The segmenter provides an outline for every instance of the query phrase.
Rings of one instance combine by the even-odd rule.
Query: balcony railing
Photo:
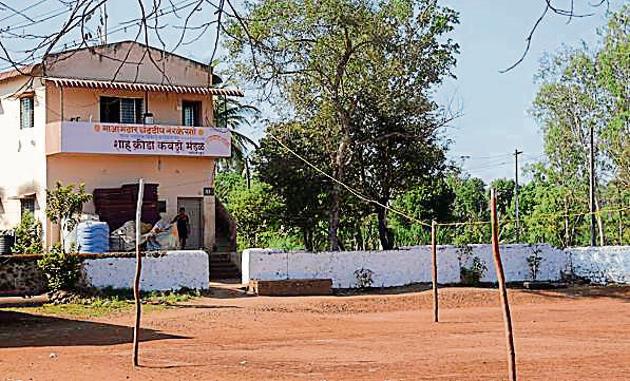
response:
[[[200,156],[207,157],[231,157],[231,133],[225,128],[174,126],[169,125],[123,124],[92,122],[74,122],[64,121],[51,123],[46,126],[46,154],[70,153],[111,154],[138,155]]]

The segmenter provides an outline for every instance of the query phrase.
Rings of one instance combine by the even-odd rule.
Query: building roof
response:
[[[234,96],[244,96],[243,92],[238,89],[216,88],[200,86],[186,86],[163,84],[159,84],[132,82],[92,80],[68,78],[46,77],[45,80],[53,83],[59,87],[72,87],[96,89],[109,89],[139,91],[167,92],[191,94],[215,95]]]
[[[145,49],[150,49],[164,53],[168,55],[182,59],[187,61],[203,70],[207,70],[209,67],[208,65],[193,59],[173,53],[132,40],[125,40],[123,41],[91,46],[65,50],[61,52],[50,54],[46,59],[46,61],[53,60],[57,57],[80,51],[90,50],[95,54],[100,54],[96,51],[101,49],[114,48],[127,44],[132,44],[137,45]],[[45,63],[44,62],[40,63],[29,64],[19,68],[14,68],[1,72],[0,73],[0,82],[6,80],[18,77],[24,75],[41,76],[42,73],[33,74]],[[215,85],[222,83],[222,79],[217,75],[212,72],[212,84]],[[83,80],[89,80],[89,78],[76,78]],[[237,91],[242,94],[240,90]]]
[[[22,75],[29,75],[33,72],[36,65],[34,64],[30,64],[32,65],[27,65],[17,68],[8,69],[8,70],[0,72],[0,81],[2,81],[10,79],[21,76]]]

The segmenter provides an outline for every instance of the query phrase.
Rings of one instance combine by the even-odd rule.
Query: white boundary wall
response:
[[[598,283],[630,283],[630,246],[605,246],[603,247],[586,247],[570,248],[566,250],[569,254],[569,260],[572,268],[575,275],[589,279],[593,282]]]
[[[207,289],[209,282],[209,258],[207,252],[195,250],[196,251],[168,251],[165,255],[153,257],[147,256],[142,258],[141,290],[145,291],[162,290],[175,290],[185,287],[193,289]],[[94,287],[101,288],[109,287],[118,288],[132,288],[135,271],[136,257],[112,257],[106,258],[87,259],[82,262],[87,282]]]
[[[242,283],[248,283],[250,279],[269,280],[326,278],[332,279],[334,288],[351,288],[357,286],[354,272],[362,268],[372,270],[373,287],[389,287],[431,281],[431,246],[420,246],[405,249],[385,251],[310,252],[287,252],[270,249],[248,249],[242,253]],[[578,263],[583,270],[577,274],[588,278],[595,282],[601,282],[601,276],[596,277],[592,274],[609,274],[607,279],[630,282],[630,247],[620,247],[613,251],[603,248],[593,251],[579,248],[563,250],[554,248],[546,244],[536,245],[518,244],[520,245],[501,245],[501,254],[507,282],[531,280],[527,259],[536,248],[542,258],[537,280],[560,280],[563,272],[570,272],[573,257],[574,266]],[[471,245],[472,251],[468,258],[458,258],[459,250],[454,246],[438,246],[438,283],[458,283],[460,279],[460,259],[468,268],[473,257],[478,257],[489,268],[481,282],[496,282],[496,275],[492,258],[491,245]],[[625,263],[625,268],[619,267],[619,263]],[[589,267],[594,262],[598,263]]]

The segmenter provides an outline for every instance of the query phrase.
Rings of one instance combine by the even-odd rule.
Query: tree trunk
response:
[[[313,245],[312,234],[308,228],[303,228],[302,230],[304,243],[306,252],[307,251],[313,251]]]
[[[356,229],[355,233],[356,249],[357,250],[365,250],[365,246],[362,233],[361,228],[359,225]]]
[[[329,232],[328,232],[330,248],[331,251],[339,251],[340,249],[338,235],[337,235],[340,223],[340,197],[339,190],[337,185],[333,185],[333,189],[331,197],[331,203],[329,221]]]
[[[340,251],[340,244],[338,236],[338,232],[340,224],[341,196],[342,189],[340,183],[334,182],[332,187],[331,202],[329,221],[329,235],[330,251]],[[340,143],[334,158],[333,165],[333,177],[342,183],[345,173],[345,168],[346,150],[348,149],[349,137],[344,137]]]
[[[565,211],[564,222],[564,228],[565,232],[564,237],[564,247],[568,247],[569,246],[570,238],[569,219]]]
[[[595,202],[595,211],[597,212],[596,217],[597,224],[599,232],[600,247],[601,246],[605,246],[605,242],[604,229],[601,213],[599,213],[600,208],[598,199],[596,197],[594,198]]]
[[[391,250],[393,247],[393,243],[387,226],[386,209],[380,206],[377,206],[377,213],[378,223],[379,237],[381,244],[383,250]]]
[[[64,230],[63,218],[62,216],[58,216],[59,236],[59,242],[61,246],[61,250],[65,255],[65,247]]]

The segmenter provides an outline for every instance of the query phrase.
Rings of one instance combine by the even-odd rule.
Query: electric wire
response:
[[[374,204],[419,224],[424,226],[431,227],[430,223],[420,220],[401,211],[383,204],[364,195],[355,189],[352,188],[343,182],[325,172],[313,164],[305,158],[294,151],[282,142],[282,141],[272,134],[268,133],[268,135],[284,148],[288,152],[295,156],[317,172],[328,178],[343,187],[356,197],[368,203]]]

